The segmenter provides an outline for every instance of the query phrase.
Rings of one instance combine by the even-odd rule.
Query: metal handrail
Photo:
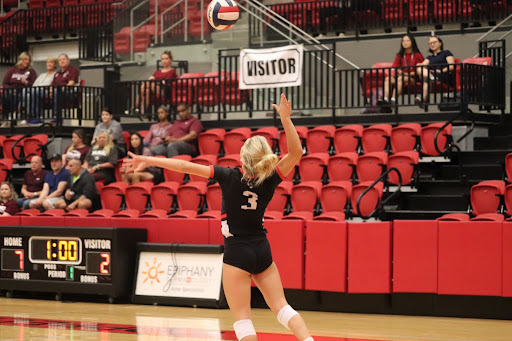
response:
[[[151,16],[150,16],[140,23],[138,25],[134,26],[133,21],[134,11],[143,5],[150,2],[148,1],[150,0],[144,0],[130,10],[130,28],[131,26],[130,33],[130,59],[133,60],[134,58],[133,34],[133,32],[140,28],[141,27],[155,17],[157,12]],[[158,23],[158,17],[156,17],[155,20],[155,37],[157,37]],[[156,0],[155,3],[155,7],[159,6],[158,5],[158,0]]]
[[[447,144],[444,151],[441,151],[438,145],[438,139],[439,135],[447,126],[451,124],[458,118],[464,114],[468,113],[470,111],[468,110],[461,110],[458,114],[454,116],[451,120],[447,122],[437,130],[434,136],[434,146],[439,155],[445,155],[448,150],[449,150],[451,145]],[[475,122],[474,117],[475,116],[471,115],[471,124],[470,129],[457,140],[456,143],[460,142],[465,138],[473,131],[475,127]],[[453,146],[454,147],[458,148],[459,147]]]
[[[479,42],[485,38],[485,37],[493,32],[501,26],[507,21],[512,18],[512,14],[511,14],[508,16],[499,23],[493,27],[487,32],[475,41],[478,42]]]
[[[14,142],[12,146],[11,151],[13,157],[15,161],[19,163],[20,159],[24,164],[28,158],[32,156],[33,156],[37,155],[32,153],[33,154],[26,155],[19,159],[17,158],[15,153],[14,151],[18,142],[19,142],[25,139],[33,136],[33,133],[37,132],[40,129],[45,126],[50,126],[52,129],[51,135],[51,139],[45,143],[46,144],[40,146],[37,150],[41,150],[46,148],[49,144],[53,142],[55,138],[55,128],[52,124],[48,123],[44,123],[37,127],[36,127],[28,133],[23,136]]]
[[[185,21],[184,36],[184,42],[188,42],[188,19],[187,21],[188,15],[188,0],[180,0],[174,4],[170,7],[165,10],[160,14],[161,18],[160,22],[161,26],[160,37],[160,43],[164,43],[164,34],[178,25],[182,23],[181,22]],[[163,17],[164,15],[182,2],[186,3],[185,4],[185,9],[183,18],[179,20],[175,23],[166,29],[164,31],[164,22]]]

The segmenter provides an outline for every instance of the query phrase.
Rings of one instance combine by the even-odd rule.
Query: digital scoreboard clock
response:
[[[0,226],[0,290],[39,291],[61,293],[75,293],[107,295],[112,299],[130,294],[133,281],[133,269],[136,258],[136,243],[147,241],[147,233],[145,229],[121,228],[110,228],[42,227],[10,226]]]

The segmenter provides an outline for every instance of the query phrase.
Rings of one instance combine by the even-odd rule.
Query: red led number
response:
[[[109,274],[109,270],[108,268],[110,264],[110,253],[101,253],[101,257],[105,259],[103,260],[105,261],[101,262],[100,269],[100,273],[103,274]]]
[[[19,256],[19,266],[20,270],[24,271],[24,263],[23,254],[23,250],[15,250],[17,251],[13,252]]]

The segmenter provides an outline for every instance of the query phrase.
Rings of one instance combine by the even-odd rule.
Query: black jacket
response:
[[[73,183],[74,176],[70,175],[68,180],[67,187],[74,193],[71,198],[70,202],[73,202],[83,195],[88,199],[92,201],[94,208],[98,207],[100,202],[100,196],[96,186],[94,178],[92,176],[86,169],[82,168],[81,172],[80,177],[77,181]]]

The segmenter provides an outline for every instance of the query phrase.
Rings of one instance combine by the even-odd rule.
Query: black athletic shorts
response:
[[[223,262],[241,269],[253,274],[257,274],[263,272],[273,263],[270,245],[265,234],[257,236],[240,236],[225,238],[224,241],[224,251]]]

